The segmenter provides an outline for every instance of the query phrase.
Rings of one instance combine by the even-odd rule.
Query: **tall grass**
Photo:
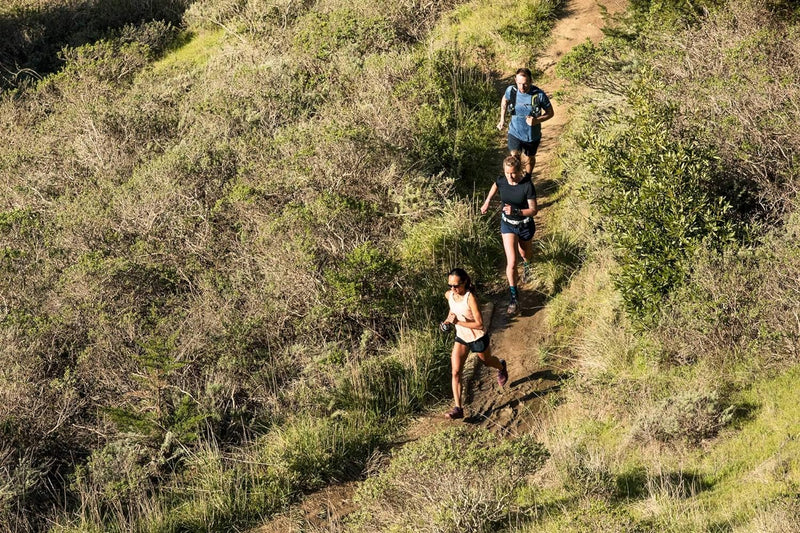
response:
[[[336,0],[321,2],[192,2],[181,21],[130,20],[131,26],[102,23],[119,3],[85,2],[70,7],[90,9],[98,34],[86,35],[65,26],[66,42],[42,43],[63,50],[52,74],[2,94],[1,117],[0,285],[3,293],[0,431],[5,447],[0,463],[10,482],[1,513],[8,525],[21,532],[46,527],[129,531],[243,527],[332,480],[358,477],[367,457],[395,431],[399,420],[446,394],[446,349],[431,331],[443,308],[443,276],[453,265],[467,266],[486,287],[498,244],[488,223],[476,216],[469,197],[495,163],[493,67],[481,45],[427,37],[458,2],[357,3]],[[526,2],[493,18],[495,26],[508,26],[523,9],[528,22],[550,3]],[[60,2],[19,10],[29,22],[64,11]],[[5,10],[0,18],[3,24],[17,16]],[[496,45],[511,48],[508,35]]]

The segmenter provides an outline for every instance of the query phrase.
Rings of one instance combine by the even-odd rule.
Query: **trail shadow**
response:
[[[511,382],[509,385],[510,389],[535,380],[540,380],[561,383],[570,377],[569,373],[558,374],[549,369],[545,369],[533,373],[527,376]]]
[[[538,291],[521,290],[522,302],[519,313],[519,316],[526,317],[530,317],[534,315],[542,309],[543,309],[549,300],[548,296]]]
[[[559,392],[563,386],[559,383],[545,389],[535,390],[528,393],[520,397],[511,399],[503,404],[492,406],[482,412],[476,413],[464,419],[464,423],[475,424],[481,423],[485,420],[490,419],[493,413],[501,411],[507,407],[515,408],[531,400],[544,397],[552,393]]]
[[[152,0],[145,2],[138,0],[85,0],[57,5],[36,5],[11,11],[0,15],[0,90],[14,86],[26,79],[35,78],[57,71],[64,64],[58,54],[65,46],[74,47],[97,41],[112,32],[130,24],[138,24],[149,21],[160,20],[177,25],[193,0]]]
[[[495,309],[492,321],[491,330],[493,334],[501,332],[507,329],[517,322],[519,318],[533,316],[545,307],[550,298],[545,294],[536,290],[520,290],[520,305],[517,313],[513,315],[509,315],[507,311],[508,299],[507,295],[494,297]]]

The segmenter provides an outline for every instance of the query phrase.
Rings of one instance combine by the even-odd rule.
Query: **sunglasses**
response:
[[[456,288],[462,285],[462,283],[460,283],[453,285],[454,284],[449,284],[447,285],[451,288]]]

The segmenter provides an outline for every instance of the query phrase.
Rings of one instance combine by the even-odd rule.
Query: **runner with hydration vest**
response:
[[[510,154],[520,156],[523,167],[524,176],[532,174],[535,163],[535,157],[542,137],[541,128],[541,123],[554,117],[554,111],[551,103],[545,92],[532,84],[532,75],[530,70],[526,68],[521,68],[516,71],[515,80],[516,86],[508,86],[501,100],[500,113],[500,119],[497,125],[498,130],[502,131],[505,123],[506,113],[510,114],[507,143]]]

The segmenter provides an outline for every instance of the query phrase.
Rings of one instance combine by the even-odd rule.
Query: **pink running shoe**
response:
[[[500,387],[502,387],[507,383],[508,377],[507,366],[505,360],[501,360],[502,368],[498,371],[497,380]]]

